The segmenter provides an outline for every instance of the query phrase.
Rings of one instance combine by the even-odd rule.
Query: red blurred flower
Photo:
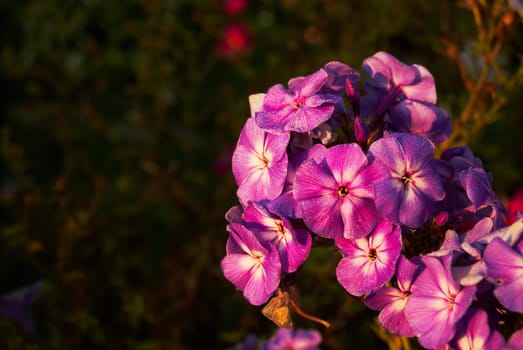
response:
[[[221,40],[218,43],[218,49],[220,53],[226,56],[230,56],[244,53],[250,50],[253,46],[253,42],[252,37],[246,26],[240,23],[232,22],[225,26]]]
[[[513,197],[508,200],[508,210],[509,214],[507,220],[507,222],[509,225],[514,222],[517,218],[516,213],[519,211],[523,216],[523,189],[518,189],[520,190],[517,190]]]
[[[223,4],[224,12],[229,15],[237,15],[245,11],[248,5],[247,0],[225,0]]]

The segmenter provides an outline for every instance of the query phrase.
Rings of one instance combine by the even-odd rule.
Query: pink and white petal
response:
[[[373,289],[369,286],[374,284],[370,279],[372,276],[371,268],[368,257],[364,256],[360,256],[358,257],[346,257],[341,259],[336,269],[336,274],[338,282],[342,285],[349,294],[356,296],[361,296],[371,291]]]
[[[265,167],[265,165],[262,159],[261,153],[257,153],[251,148],[240,145],[235,149],[233,154],[232,161],[232,168],[233,174],[238,185],[245,181],[245,179],[253,176],[257,172]]]
[[[225,277],[240,290],[244,290],[247,284],[251,277],[251,271],[256,264],[256,260],[252,257],[246,254],[229,254],[224,257],[221,262],[221,268]]]
[[[266,133],[265,138],[263,145],[263,154],[270,163],[275,162],[287,157],[286,149],[289,143],[290,137],[289,133],[277,135]]]
[[[369,199],[349,196],[343,199],[340,209],[344,227],[343,237],[351,239],[358,238],[367,236],[375,226],[378,219],[378,213],[373,201]]]
[[[354,143],[349,144],[341,144],[329,148],[325,155],[325,160],[337,183],[347,186],[367,164],[367,158],[360,146]]]
[[[260,305],[266,302],[279,286],[281,273],[281,264],[277,250],[272,245],[270,248],[270,253],[263,258],[263,262],[256,266],[256,270],[251,275],[251,277],[246,286],[244,292],[245,298],[254,305]]]
[[[423,66],[415,64],[414,63],[411,67],[417,71],[416,80],[411,84],[402,87],[402,90],[406,98],[425,102],[433,104],[436,104],[437,100],[437,96],[436,91],[434,78],[430,72]]]
[[[392,287],[384,286],[372,292],[365,297],[364,302],[370,309],[375,310],[381,310],[388,305],[406,297],[403,295],[405,294],[396,288]]]
[[[324,195],[326,196],[312,198],[305,200],[299,201],[299,205],[303,215],[303,218],[307,226],[315,233],[325,238],[335,238],[342,235],[344,231],[344,224],[340,212],[340,204],[336,196]]]
[[[285,247],[287,258],[288,268],[286,272],[292,273],[296,271],[303,263],[307,258],[309,254],[311,249],[312,241],[311,236],[307,230],[301,229],[297,229],[290,238],[285,240]]]
[[[404,149],[400,143],[397,137],[388,137],[379,139],[370,145],[368,153],[373,157],[377,158],[391,173],[401,177],[405,174],[407,168],[403,161],[405,158]]]
[[[445,191],[442,184],[441,176],[436,172],[432,166],[428,165],[416,172],[411,178],[411,184],[416,187],[419,191],[424,193],[425,196],[435,201],[441,201],[445,196]]]
[[[245,147],[250,150],[254,153],[259,155],[263,154],[264,144],[266,132],[258,126],[253,118],[248,118],[245,123],[243,127],[239,137],[237,146],[241,146]]]
[[[308,160],[301,164],[297,170],[293,190],[295,198],[299,202],[309,199],[320,197],[338,197],[336,193],[339,185],[338,185],[333,177],[325,167],[316,163],[314,160]]]
[[[379,313],[378,319],[384,328],[393,334],[397,334],[408,337],[416,336],[416,333],[409,324],[404,311],[407,300],[407,296],[396,300],[384,307],[384,309]]]

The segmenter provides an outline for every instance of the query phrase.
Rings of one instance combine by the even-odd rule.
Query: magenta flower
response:
[[[335,109],[335,105],[341,103],[341,98],[336,95],[319,93],[320,89],[324,86],[330,76],[325,70],[321,69],[316,72],[303,78],[296,78],[289,82],[289,90],[285,89],[283,85],[278,84],[270,88],[267,92],[264,99],[262,111],[256,113],[255,116],[256,123],[263,129],[275,133],[282,133],[290,131],[303,132],[310,131],[330,119]]]
[[[400,254],[397,265],[395,286],[384,286],[370,293],[365,299],[365,304],[370,308],[374,310],[381,310],[378,319],[381,325],[391,333],[410,337],[415,335],[414,331],[410,326],[407,320],[404,312],[406,303],[411,293],[411,287],[413,282],[420,270],[420,266],[413,263]]]
[[[469,310],[465,316],[460,321],[457,326],[456,335],[448,345],[447,349],[464,350],[473,350],[477,349],[488,350],[496,350],[503,349],[505,342],[503,336],[497,330],[492,330],[489,324],[488,316],[486,310],[474,308]]]
[[[442,200],[445,195],[440,176],[432,165],[432,155],[434,151],[434,146],[430,141],[420,136],[408,134],[390,134],[390,136],[378,140],[371,144],[369,151],[369,157],[374,160],[372,167],[381,167],[387,170],[390,176],[380,179],[374,183],[374,197],[376,205],[380,214],[398,224],[402,224],[411,227],[421,227],[433,213],[436,201]]]
[[[242,225],[237,223],[231,223],[228,227],[230,234],[227,243],[227,255],[221,260],[221,267],[225,277],[239,289],[243,292],[244,297],[253,305],[260,305],[266,302],[275,291],[280,283],[281,264],[278,252],[272,243],[263,245],[254,234]]]
[[[237,195],[241,202],[256,201],[267,199],[273,199],[277,197],[281,194],[286,180],[288,160],[286,149],[290,138],[289,134],[274,135],[266,132],[259,128],[251,117],[246,122],[241,132],[232,160],[232,170],[238,186]]]
[[[452,277],[450,267],[451,269],[452,254],[448,254],[441,259],[433,256],[423,256],[421,259],[425,267],[415,281],[411,288],[412,293],[405,306],[405,315],[410,325],[415,332],[421,345],[427,348],[437,348],[450,341],[454,335],[457,322],[463,317],[471,303],[476,291],[476,286],[461,287]]]
[[[336,245],[341,251],[343,256],[338,265],[336,271],[336,275],[339,282],[351,295],[360,296],[377,289],[390,280],[394,273],[396,267],[396,263],[400,254],[402,245],[400,227],[384,219],[379,222],[374,230],[369,237],[354,239],[336,238]]]
[[[245,225],[263,242],[271,242],[277,249],[280,256],[282,271],[290,273],[295,272],[300,265],[304,262],[310,252],[312,240],[308,231],[304,229],[295,229],[289,220],[281,217],[270,212],[260,204],[250,203],[245,209],[243,215],[245,221]]]
[[[311,159],[307,160],[297,169],[294,185],[294,195],[307,226],[318,235],[328,238],[344,237],[349,238],[356,238],[368,235],[377,222],[378,214],[372,199],[372,184],[375,179],[382,176],[381,169],[367,170],[367,158],[361,149],[357,144],[341,144],[327,149],[321,162]]]
[[[500,238],[496,238],[489,243],[485,249],[483,257],[486,267],[487,279],[496,285],[494,294],[501,304],[511,311],[523,313],[523,280],[523,255],[513,249]]]
[[[363,61],[363,70],[372,78],[365,86],[371,97],[377,96],[379,100],[375,101],[374,114],[379,116],[386,111],[388,112],[387,121],[391,131],[412,133],[429,138],[432,142],[442,142],[447,139],[451,131],[450,119],[445,111],[434,106],[437,101],[434,78],[425,67],[418,65],[407,65],[386,52],[379,52]]]
[[[263,349],[266,350],[319,350],[318,346],[322,340],[321,334],[315,330],[295,329],[279,328],[275,334],[265,343]]]
[[[395,100],[400,95],[399,97],[435,104],[437,101],[434,78],[425,67],[418,65],[408,65],[400,61],[388,53],[384,52],[379,52],[364,60],[363,65],[363,70],[373,79],[365,85],[367,91],[372,91],[379,95],[393,96]]]

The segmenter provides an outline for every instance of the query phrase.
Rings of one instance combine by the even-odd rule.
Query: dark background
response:
[[[241,128],[249,113],[248,94],[266,91],[271,86],[315,71],[332,59],[347,63],[361,72],[361,61],[378,51],[388,51],[406,63],[425,65],[435,77],[440,106],[455,118],[457,137],[444,147],[466,142],[483,160],[486,170],[494,174],[494,187],[504,201],[523,185],[523,111],[521,77],[510,85],[508,81],[522,65],[523,41],[521,17],[503,1],[490,1],[483,7],[468,1],[263,0],[246,2],[246,10],[230,14],[218,0],[150,0],[18,1],[0,0],[0,88],[1,178],[0,293],[6,293],[43,278],[45,289],[34,305],[33,313],[38,335],[35,343],[27,340],[15,324],[3,319],[0,323],[0,343],[4,349],[223,349],[241,340],[250,332],[266,339],[276,327],[260,313],[260,307],[250,306],[223,276],[218,265],[225,253],[225,212],[236,203],[236,187],[230,169],[230,157]],[[358,300],[347,296],[333,274],[340,254],[328,248],[313,251],[300,277],[303,310],[332,322],[330,330],[296,316],[296,326],[323,330],[324,348],[384,348],[372,327],[376,313],[366,310]],[[497,63],[478,90],[471,119],[460,118],[471,96],[471,86],[481,78],[482,53],[492,51],[493,40],[502,47],[493,58]],[[249,37],[229,36],[224,45],[230,23],[236,23]],[[497,33],[493,39],[476,27],[472,9],[478,9],[484,31]]]

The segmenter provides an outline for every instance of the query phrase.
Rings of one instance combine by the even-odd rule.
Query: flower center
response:
[[[263,164],[263,167],[268,167],[269,163],[269,161],[266,157],[265,155],[262,155],[260,159]]]
[[[404,185],[405,183],[405,185],[411,182],[412,181],[409,175],[407,174],[406,174],[402,176],[401,179]]]
[[[343,197],[347,196],[349,192],[348,188],[344,186],[340,186],[337,191],[337,193],[339,197]]]
[[[368,256],[369,260],[374,261],[377,259],[377,254],[376,249],[370,249],[369,254],[368,252]]]
[[[294,109],[298,109],[304,105],[305,103],[305,99],[307,99],[303,96],[300,96],[295,99],[294,100],[292,106]]]

